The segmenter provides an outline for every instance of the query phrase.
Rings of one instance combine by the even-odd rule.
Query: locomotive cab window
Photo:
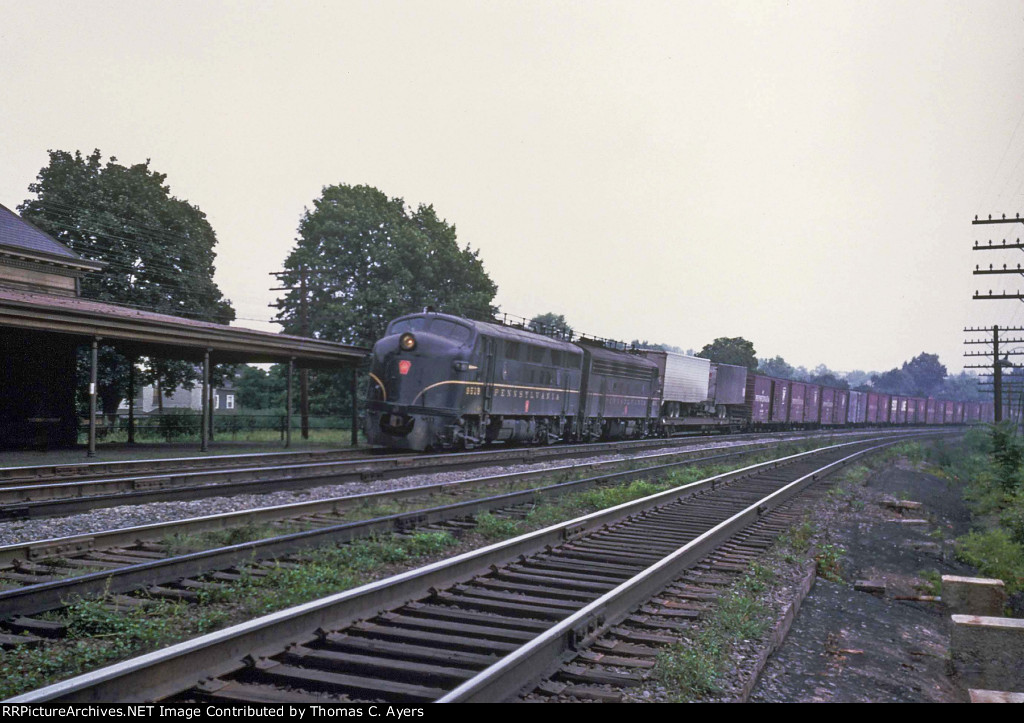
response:
[[[399,320],[392,323],[388,330],[388,335],[392,335],[399,334],[411,331],[421,331],[425,329],[427,320],[421,317],[418,317],[409,319]]]
[[[427,330],[431,333],[461,342],[469,339],[471,335],[470,331],[467,327],[442,319],[432,319]]]

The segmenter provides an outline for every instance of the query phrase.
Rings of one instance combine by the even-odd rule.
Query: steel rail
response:
[[[654,462],[663,459],[685,458],[684,462],[700,462],[757,452],[775,445],[813,441],[814,437],[795,439],[750,441],[740,444],[724,444],[697,450],[682,449],[615,460],[598,461],[451,481],[385,491],[341,496],[318,500],[207,515],[179,520],[37,540],[0,546],[0,566],[9,565],[15,560],[33,561],[56,557],[80,555],[104,547],[117,547],[160,539],[169,534],[189,534],[226,529],[246,524],[254,524],[320,514],[337,514],[365,505],[426,497],[442,494],[456,494],[469,487],[511,485],[532,480],[568,475],[631,464]],[[699,457],[693,455],[722,449],[735,450],[724,454]]]
[[[701,534],[669,555],[590,603],[436,701],[441,703],[462,702],[496,702],[508,699],[539,680],[603,633],[626,617],[641,603],[652,597],[679,576],[682,571],[696,563],[747,526],[789,500],[815,481],[863,455],[897,443],[893,440],[856,452],[826,465],[793,481]]]
[[[150,473],[233,466],[246,462],[259,463],[270,461],[277,463],[313,460],[326,461],[331,458],[343,458],[366,454],[366,450],[345,449],[341,450],[324,449],[286,452],[262,452],[183,457],[97,461],[75,463],[9,466],[0,467],[0,486],[65,481],[81,481],[92,478],[136,475],[142,473]]]
[[[324,499],[208,515],[180,520],[17,543],[0,547],[0,565],[9,564],[15,559],[36,560],[65,555],[86,553],[101,546],[114,547],[162,538],[168,534],[192,534],[242,525],[322,514],[336,514],[365,505],[446,494],[454,494],[472,487],[511,485],[539,478],[555,477],[632,464],[654,462],[663,459],[685,458],[684,462],[701,462],[762,451],[774,445],[789,444],[793,442],[768,440],[697,450],[678,450],[621,459],[565,465],[521,472],[514,472],[384,491],[341,496]],[[693,455],[722,449],[735,450],[722,454],[698,457]]]
[[[13,698],[10,703],[34,703],[48,701],[82,702],[115,700],[123,702],[163,698],[181,691],[204,680],[232,673],[263,657],[276,654],[288,643],[314,641],[318,630],[337,629],[377,614],[380,610],[427,595],[433,589],[488,570],[495,565],[509,564],[517,558],[596,530],[619,519],[645,512],[688,494],[711,489],[724,482],[774,469],[784,464],[870,442],[864,440],[839,444],[753,465],[668,490],[497,543],[382,580],[272,614],[157,651]],[[893,444],[901,439],[889,437],[886,441]]]
[[[682,466],[702,464],[764,451],[760,448],[737,451],[611,473],[539,487],[363,520],[318,527],[314,529],[169,557],[0,591],[0,610],[6,618],[31,615],[59,608],[75,597],[124,593],[146,586],[204,574],[212,571],[274,558],[323,545],[349,542],[356,539],[412,530],[420,527],[529,503],[602,485],[658,477]],[[474,482],[494,483],[495,477],[436,485],[442,489]],[[497,476],[510,484],[517,478],[537,476],[537,472]],[[390,493],[375,493],[360,497],[386,498]],[[114,531],[114,539],[127,540],[125,532]],[[42,548],[52,553],[54,547]],[[338,498],[342,501],[354,498]]]
[[[613,443],[612,447],[581,446],[516,449],[496,452],[374,458],[280,466],[193,472],[183,474],[29,485],[0,488],[0,520],[33,519],[68,515],[101,507],[142,504],[155,501],[172,501],[244,493],[257,493],[367,480],[390,479],[409,474],[430,473],[450,469],[469,469],[497,464],[527,464],[568,457],[621,452],[621,443]],[[657,444],[662,447],[678,443],[658,439]],[[806,432],[795,439],[807,438]],[[90,490],[96,490],[95,494],[83,494]]]
[[[184,474],[228,468],[251,469],[309,463],[344,462],[348,463],[419,459],[425,457],[450,457],[454,454],[473,455],[519,455],[523,453],[544,456],[556,454],[561,449],[571,453],[588,449],[599,451],[604,448],[643,449],[668,445],[703,435],[688,434],[667,438],[634,440],[541,447],[514,447],[459,453],[427,454],[386,452],[383,448],[356,450],[309,450],[290,452],[249,453],[192,457],[124,460],[53,465],[36,465],[0,467],[0,489],[92,481],[136,479],[140,476],[154,475],[160,477],[175,474]],[[766,433],[746,433],[732,437],[757,436]]]

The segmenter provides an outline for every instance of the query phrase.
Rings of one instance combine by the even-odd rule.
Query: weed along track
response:
[[[397,704],[446,701],[507,699],[549,674],[615,626],[642,622],[652,599],[679,577],[682,571],[707,559],[710,571],[732,569],[776,531],[765,517],[822,476],[867,453],[900,440],[891,435],[797,454],[669,489],[560,523],[197,638],[11,699],[15,702],[170,699],[267,702],[312,701],[384,701]]]

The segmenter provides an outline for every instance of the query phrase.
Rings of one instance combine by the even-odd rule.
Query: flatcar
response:
[[[751,373],[747,369],[668,351],[613,349],[595,340],[580,339],[574,343],[510,326],[426,311],[394,319],[373,349],[364,429],[370,442],[391,448],[414,450],[468,449],[495,441],[530,444],[668,436],[681,431],[812,428],[837,426],[975,423],[992,420],[992,405],[854,391]]]

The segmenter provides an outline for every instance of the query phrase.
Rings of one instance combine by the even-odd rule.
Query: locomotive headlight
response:
[[[457,360],[453,362],[453,369],[460,372],[469,371],[478,369],[477,365],[472,365],[469,361]]]
[[[399,343],[400,349],[404,351],[412,351],[416,348],[417,344],[416,338],[412,333],[406,332],[401,335]]]

